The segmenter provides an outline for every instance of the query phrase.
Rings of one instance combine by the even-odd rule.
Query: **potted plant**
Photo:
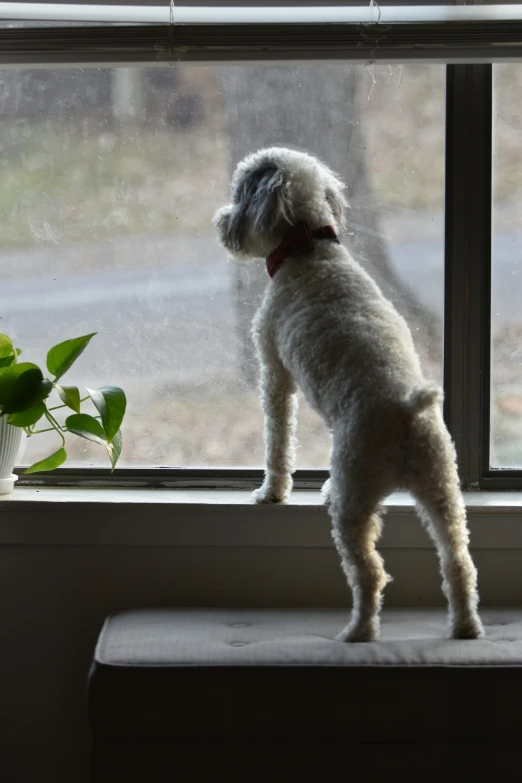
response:
[[[87,396],[81,398],[79,390],[76,386],[64,385],[61,380],[95,335],[91,334],[60,343],[51,348],[47,355],[46,365],[49,377],[45,377],[39,366],[29,362],[19,362],[20,349],[15,348],[11,339],[6,335],[0,334],[0,495],[11,492],[17,477],[12,472],[21,448],[24,435],[29,438],[44,432],[55,431],[61,440],[61,446],[46,458],[35,463],[25,470],[26,474],[53,470],[63,464],[67,458],[65,447],[65,434],[70,433],[104,446],[108,453],[113,471],[121,452],[122,446],[122,436],[120,428],[126,409],[126,396],[121,388],[113,386],[105,386],[97,390],[87,389]],[[62,424],[58,421],[54,412],[61,408],[69,408],[72,412]],[[94,416],[81,411],[81,403],[91,401],[99,414]],[[48,400],[54,392],[61,398],[61,404],[49,407]]]

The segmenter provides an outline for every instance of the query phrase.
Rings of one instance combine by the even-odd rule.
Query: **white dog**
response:
[[[465,507],[459,486],[454,447],[440,412],[441,391],[425,383],[408,325],[337,239],[346,205],[341,181],[323,164],[309,155],[282,148],[268,148],[248,156],[238,165],[231,183],[231,204],[219,210],[214,220],[222,245],[242,260],[267,256],[267,269],[272,278],[252,327],[261,369],[260,389],[265,418],[266,473],[263,485],[254,495],[258,503],[287,501],[291,488],[294,463],[298,384],[310,405],[323,417],[332,434],[330,478],[322,491],[333,522],[333,537],[354,597],[351,621],[338,638],[344,641],[371,641],[378,637],[382,590],[389,579],[375,545],[381,533],[380,502],[397,488],[411,491],[421,516],[437,548],[449,610],[450,632],[456,638],[477,638],[485,634],[477,610],[476,570],[469,553]]]

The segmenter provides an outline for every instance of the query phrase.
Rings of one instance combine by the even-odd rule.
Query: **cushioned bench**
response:
[[[381,639],[378,643],[347,645],[333,639],[346,621],[346,610],[152,610],[127,611],[108,618],[100,636],[89,680],[90,719],[93,732],[92,777],[93,782],[218,781],[327,780],[331,774],[342,774],[344,780],[371,781],[387,774],[388,781],[519,781],[522,777],[522,610],[482,610],[488,638],[480,641],[446,640],[446,619],[443,610],[387,610],[383,614]]]

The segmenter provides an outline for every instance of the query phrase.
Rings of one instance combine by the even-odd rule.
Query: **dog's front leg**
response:
[[[264,430],[266,471],[263,486],[254,492],[254,500],[259,503],[284,502],[288,500],[292,486],[291,475],[294,469],[295,453],[295,432],[298,402],[296,384],[290,373],[285,369],[274,350],[270,350],[267,346],[263,349],[258,345],[261,375],[260,384],[261,400],[265,419]]]

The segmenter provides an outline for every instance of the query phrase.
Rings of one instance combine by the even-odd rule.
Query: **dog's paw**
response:
[[[378,627],[376,623],[355,624],[350,623],[342,632],[337,635],[336,639],[341,642],[350,643],[372,642],[377,640],[379,633]]]
[[[260,504],[264,504],[277,503],[282,502],[280,498],[276,497],[275,493],[271,492],[264,491],[262,487],[252,493],[252,498],[254,503]]]
[[[262,486],[253,492],[253,499],[255,503],[284,503],[288,501],[292,487],[292,477],[286,474],[277,474],[269,473],[265,478]]]
[[[264,486],[254,491],[252,496],[254,503],[261,504],[282,503],[287,502],[290,493],[279,493],[273,488]]]
[[[479,616],[475,614],[459,621],[453,621],[451,625],[451,636],[456,639],[480,639],[485,637],[485,631]]]

